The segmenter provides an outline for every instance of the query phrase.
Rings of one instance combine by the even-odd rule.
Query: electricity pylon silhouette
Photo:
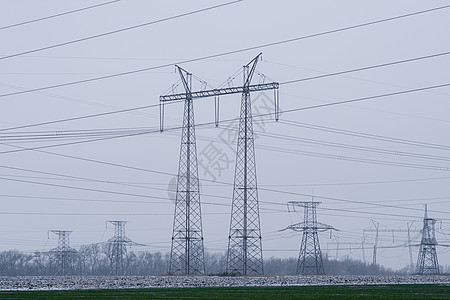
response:
[[[185,96],[183,121],[178,174],[172,240],[169,269],[169,274],[185,275],[194,274],[205,274],[205,269],[202,224],[199,183],[194,116],[193,100],[191,91],[192,87],[192,75],[177,65],[182,82],[186,92]]]
[[[308,201],[309,202],[290,201],[288,204],[288,210],[291,205],[294,211],[296,206],[303,207],[304,209],[304,221],[296,224],[291,225],[286,228],[298,232],[303,232],[296,274],[311,275],[316,275],[325,274],[323,263],[322,255],[319,242],[318,232],[329,230],[336,230],[332,226],[317,222],[316,207],[322,202]]]
[[[427,209],[427,205],[425,205],[425,212],[423,222],[422,236],[421,240],[420,247],[417,264],[417,269],[416,273],[421,275],[430,274],[439,274],[439,267],[437,255],[436,251],[437,241],[435,237],[435,227],[436,219],[428,218]]]
[[[76,250],[70,247],[69,236],[72,231],[56,230],[48,231],[58,235],[58,247],[50,251],[56,253],[56,258],[59,268],[56,275],[60,275],[65,276],[70,272],[73,255],[76,251]]]
[[[115,232],[114,237],[108,240],[110,247],[111,274],[118,275],[124,275],[126,270],[125,263],[127,252],[127,246],[133,242],[125,235],[125,227],[126,221],[107,221],[115,226]]]
[[[185,105],[179,171],[177,186],[177,196],[174,223],[174,232],[172,240],[171,260],[169,270],[169,274],[190,274],[203,273],[198,270],[204,270],[203,247],[203,238],[201,234],[201,225],[200,204],[199,197],[197,159],[195,141],[194,120],[192,100],[200,98],[215,97],[215,123],[218,127],[219,96],[242,93],[241,111],[238,140],[238,146],[233,197],[233,202],[227,259],[226,272],[240,275],[257,274],[263,274],[263,270],[259,213],[256,184],[256,175],[253,136],[250,93],[255,91],[274,90],[275,114],[275,120],[279,119],[279,83],[275,82],[250,85],[256,65],[261,56],[261,53],[244,67],[244,85],[237,87],[233,86],[207,90],[191,91],[191,74],[177,66],[186,92],[184,93],[164,95],[160,96],[160,130],[163,131],[164,125],[164,103],[172,101],[185,100]],[[186,242],[189,238],[190,243]]]
[[[259,59],[260,59],[261,53],[249,63],[243,67],[244,82],[242,94],[237,145],[236,161],[232,207],[227,256],[226,273],[230,274],[247,275],[260,275],[264,274],[263,268],[262,245],[262,239],[261,235],[256,170],[252,116],[252,111],[249,87]]]

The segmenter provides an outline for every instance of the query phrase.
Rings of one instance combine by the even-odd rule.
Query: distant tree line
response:
[[[67,258],[65,274],[62,274],[60,259],[56,251],[27,253],[16,250],[12,250],[0,252],[0,276],[43,276],[66,275],[85,275],[96,276],[113,274],[111,269],[112,263],[107,244],[92,244],[82,246]],[[126,271],[125,275],[147,276],[152,275],[165,275],[168,271],[170,257],[168,253],[138,251],[140,252],[128,251],[124,262]],[[323,261],[326,274],[331,275],[372,275],[407,274],[407,269],[395,272],[378,265],[367,264],[361,261],[349,259],[341,260],[328,259],[325,255]],[[283,258],[271,257],[264,260],[264,274],[269,275],[292,275],[296,274],[297,258]],[[205,252],[206,275],[224,275],[226,259],[225,253],[215,253]],[[448,271],[448,267],[443,267],[442,270]]]

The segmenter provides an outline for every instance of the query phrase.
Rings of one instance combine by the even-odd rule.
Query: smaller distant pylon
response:
[[[436,251],[437,241],[435,237],[435,226],[436,220],[428,217],[427,209],[427,205],[425,205],[425,212],[423,222],[422,236],[421,240],[420,247],[417,264],[417,274],[424,275],[434,275],[439,274],[439,267],[437,255]]]
[[[69,236],[72,231],[58,230],[52,230],[48,231],[58,235],[58,247],[49,251],[54,253],[56,257],[57,264],[59,268],[56,273],[56,275],[60,275],[65,276],[69,274],[72,268],[73,256],[76,252],[76,250],[70,247]]]
[[[299,223],[288,226],[285,230],[288,229],[299,232],[303,232],[299,256],[296,273],[304,275],[318,275],[325,274],[323,263],[322,254],[320,248],[318,233],[329,230],[337,230],[333,227],[322,223],[317,222],[316,207],[322,202],[310,201],[306,202],[294,201],[290,201],[288,204],[288,211],[291,207],[295,211],[296,207],[304,207],[304,221]]]
[[[126,221],[107,221],[115,226],[115,233],[114,237],[108,240],[110,247],[110,254],[111,270],[111,274],[118,275],[125,275],[126,268],[125,263],[126,258],[127,254],[127,246],[133,242],[129,238],[125,236],[125,227]]]

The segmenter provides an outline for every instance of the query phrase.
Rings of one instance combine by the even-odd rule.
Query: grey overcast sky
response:
[[[0,250],[17,249],[25,251],[48,250],[57,246],[56,236],[47,237],[47,229],[72,230],[71,245],[77,249],[80,245],[105,241],[113,235],[112,227],[105,228],[106,220],[127,220],[127,236],[146,246],[134,247],[134,251],[169,251],[172,226],[174,179],[178,166],[182,103],[166,106],[165,131],[159,134],[159,96],[166,92],[183,92],[173,65],[177,63],[195,75],[194,89],[201,89],[203,80],[213,87],[242,84],[241,67],[259,53],[264,52],[253,82],[272,81],[282,82],[449,52],[450,7],[402,18],[322,35],[316,34],[448,5],[449,1],[355,1],[265,1],[247,0],[165,21],[40,51],[30,51],[126,28],[222,4],[227,1],[173,1],[123,0],[89,9],[12,27],[8,26],[59,14],[109,1],[2,0],[0,24],[0,158]],[[449,108],[450,87],[435,88],[338,105],[296,110],[323,104],[417,89],[450,83],[450,60],[448,54],[435,57],[356,72],[280,85],[281,119],[274,123],[272,116],[257,116],[273,112],[272,93],[253,94],[256,153],[264,256],[297,257],[301,234],[278,230],[302,220],[302,212],[287,212],[287,201],[321,201],[317,219],[341,231],[320,234],[322,250],[332,257],[372,260],[373,232],[366,232],[362,244],[363,230],[373,228],[372,220],[380,224],[380,228],[405,230],[408,222],[413,222],[412,243],[419,244],[424,205],[428,204],[429,216],[438,219],[436,235],[440,244],[450,245],[450,130]],[[211,123],[214,119],[214,99],[203,99],[195,102],[204,235],[206,250],[225,252],[229,227],[234,166],[236,121],[222,122],[217,129]],[[381,233],[377,262],[399,270],[409,264],[406,233]],[[221,97],[221,120],[232,120],[239,115],[240,95]],[[26,91],[147,68],[142,72],[32,92]],[[120,113],[42,125],[35,124],[135,108],[143,106],[153,107]],[[438,247],[440,264],[450,264],[449,248]],[[189,60],[247,48],[251,50],[185,63]],[[300,37],[308,38],[264,47],[258,46]],[[413,261],[417,260],[418,247],[413,247]],[[213,150],[219,159],[208,161]]]

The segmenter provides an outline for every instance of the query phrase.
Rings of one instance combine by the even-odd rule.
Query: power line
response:
[[[116,182],[95,179],[76,176],[63,175],[55,173],[49,172],[38,171],[34,170],[19,168],[8,166],[0,166],[0,167],[17,170],[23,171],[32,172],[49,175],[69,178],[74,179],[78,179],[84,181],[91,181],[103,183],[110,183],[141,188],[143,188],[143,187],[130,184],[124,184]],[[215,195],[211,195],[201,194],[205,196],[215,197],[219,197],[219,196]],[[405,200],[400,200],[403,201],[408,201],[412,199],[407,199]],[[174,174],[166,173],[166,175],[172,175]],[[426,200],[424,199],[414,199],[417,200]],[[441,197],[436,199],[445,199]],[[395,207],[400,208],[400,205]],[[220,197],[221,198],[228,198],[226,197]],[[361,202],[362,205],[362,203],[366,204],[365,202]],[[391,203],[391,200],[387,201]],[[376,201],[379,202],[384,202],[382,201]],[[437,179],[442,179],[441,177]],[[395,201],[399,201],[398,199]]]
[[[340,134],[357,137],[376,140],[394,143],[430,148],[441,150],[450,150],[450,146],[443,145],[431,143],[427,143],[418,141],[389,137],[372,134],[340,129],[329,127],[305,123],[289,120],[280,120],[281,123],[288,125],[311,129]]]
[[[82,201],[90,201],[109,202],[113,203],[117,202],[138,203],[143,203],[150,204],[156,202],[130,201],[126,201],[104,200],[94,200],[74,198],[52,198],[44,197],[26,196],[4,195],[0,196],[13,197],[21,197],[28,198],[47,199],[67,200]],[[381,213],[373,213],[357,211],[345,209],[339,209],[325,209],[327,210],[348,212],[360,214],[373,215],[381,215],[401,217],[406,217],[410,218],[415,216],[397,214]],[[209,205],[218,205],[225,206],[229,207],[231,205],[227,204],[213,203],[209,202],[205,202],[202,204]],[[284,212],[284,210],[268,209],[262,209],[275,212]],[[263,203],[269,203],[276,204],[284,206],[284,204],[277,203],[264,201],[260,201]],[[339,199],[343,201],[354,202],[356,201],[345,200]],[[4,213],[7,214],[22,214],[20,213]],[[336,198],[326,198],[328,199],[334,199]],[[151,197],[153,198],[160,198],[158,197]],[[392,207],[399,208],[399,207],[392,206]],[[68,187],[66,186],[59,186],[62,187]],[[321,198],[325,198],[327,197],[318,197]],[[163,202],[167,204],[167,201]],[[79,213],[74,215],[80,215]],[[154,215],[153,213],[148,215]],[[29,213],[23,213],[26,214],[31,214]],[[105,215],[110,215],[109,213]],[[124,215],[129,215],[128,213]],[[145,196],[150,197],[152,196]],[[168,199],[163,198],[166,200]],[[31,182],[34,183],[36,182]],[[40,213],[35,213],[38,214]],[[148,214],[143,214],[146,215]],[[159,215],[161,214],[156,214]],[[171,214],[166,214],[169,215]],[[332,215],[335,216],[337,215]]]
[[[392,151],[368,147],[322,141],[298,138],[291,136],[262,133],[257,134],[264,137],[281,139],[286,140],[309,143],[332,147],[338,147],[347,148],[353,150],[359,150],[395,156],[403,156],[407,158],[413,158],[428,159],[442,161],[448,161],[450,158],[441,156],[429,155],[399,151]],[[448,170],[448,167],[434,166],[415,163],[409,163],[386,161],[352,157],[333,154],[329,154],[314,152],[304,151],[293,149],[260,145],[258,148],[274,151],[311,156],[358,162],[363,162],[375,164],[396,166],[431,169],[438,170]],[[384,181],[382,182],[369,182],[372,183],[392,183],[392,181]],[[449,147],[439,145],[441,149],[449,150]],[[440,177],[438,178],[427,179],[425,180],[443,179],[449,177]],[[294,185],[297,186],[311,186],[311,184],[305,185]],[[339,184],[321,184],[324,185],[341,185]],[[433,144],[433,149],[437,146]],[[407,180],[410,181],[419,181],[417,180]],[[428,144],[422,146],[427,147]],[[367,183],[359,183],[363,185]]]
[[[9,198],[17,198],[21,199],[24,198],[28,199],[51,200],[65,201],[88,202],[118,203],[125,203],[129,204],[133,203],[138,204],[169,204],[171,203],[168,198],[160,197],[144,196],[148,198],[162,199],[166,201],[151,201],[125,200],[113,200],[99,199],[77,198],[51,197],[19,195],[5,195],[1,194],[0,197]],[[218,206],[227,207],[231,207],[231,204],[212,202],[202,201],[202,205]],[[265,208],[261,208],[261,210],[270,213],[283,213],[286,211],[284,210]],[[216,195],[210,195],[202,194],[203,196],[230,199],[227,197]],[[38,182],[22,181],[18,182],[38,184],[49,185],[44,183]],[[68,188],[83,189],[78,187],[66,186],[58,186],[57,187]],[[98,190],[92,190],[95,192],[104,192],[109,193],[109,191],[96,189]],[[141,197],[143,195],[133,194],[129,194],[129,196]],[[118,193],[113,192],[114,195]],[[5,178],[0,178],[0,180],[3,179]]]
[[[92,139],[79,141],[69,142],[57,144],[47,145],[30,148],[22,147],[6,143],[3,143],[3,145],[14,147],[19,149],[0,152],[0,154],[5,154],[21,152],[28,151],[36,151],[40,149],[43,149],[63,146],[74,145],[78,144],[94,142],[108,140],[120,138],[138,136],[145,135],[153,133],[160,133],[160,129],[156,129],[152,130],[143,130],[131,131],[127,133],[99,138]],[[173,130],[178,130],[182,127],[173,127],[165,129],[166,131]],[[199,124],[205,126],[213,124],[213,122],[207,122],[207,123]],[[233,121],[236,119],[231,119],[222,122],[228,122]]]
[[[260,145],[256,148],[271,151],[275,151],[278,153],[286,153],[303,155],[322,158],[333,159],[343,161],[347,161],[389,166],[395,166],[430,170],[449,171],[450,167],[420,163],[415,160],[411,162],[401,162],[375,159],[363,158],[351,156],[346,156],[339,154],[331,154],[293,149],[282,147]],[[400,152],[384,150],[371,147],[357,146],[353,145],[321,141],[319,142],[301,138],[291,137],[284,135],[271,134],[256,132],[259,136],[271,138],[280,139],[284,141],[294,141],[321,145],[336,148],[336,147],[346,149],[396,156],[397,157],[403,157],[409,160],[412,158],[416,158],[443,161],[449,161],[450,157],[437,156],[406,152]],[[237,131],[232,129],[227,129],[231,131]]]
[[[363,71],[383,67],[395,65],[403,63],[411,62],[426,59],[433,58],[450,54],[450,52],[444,52],[440,53],[424,56],[413,58],[402,60],[391,62],[370,66],[357,68],[348,70],[331,73],[304,78],[286,81],[279,84],[281,85],[285,85],[311,80],[324,78],[332,76],[341,75],[350,73],[354,72]]]
[[[132,216],[159,216],[164,217],[174,215],[171,213],[121,213],[123,212],[115,213],[76,213],[54,212],[8,212],[0,211],[0,215],[34,215],[67,216],[102,216],[106,215],[107,216],[111,215]],[[228,215],[230,212],[206,212],[201,214],[210,215]],[[273,212],[265,212],[268,213],[280,213],[277,211]],[[286,211],[279,211],[284,213]]]
[[[57,120],[37,123],[26,125],[18,126],[2,129],[0,129],[0,131],[5,131],[19,129],[27,128],[31,127],[47,125],[53,124],[84,119],[105,116],[114,114],[125,113],[155,107],[159,107],[159,104],[155,104],[153,105],[149,105],[131,108],[112,111],[107,112],[88,115],[81,116],[77,117],[68,118]],[[174,103],[176,102],[180,102],[178,101],[174,101]]]
[[[138,130],[149,130],[155,128],[143,126],[137,126],[135,127],[127,127],[105,128],[79,129],[65,130],[45,130],[29,131],[11,132],[3,133],[2,136],[4,138],[24,138],[31,137],[29,138],[40,137],[45,137],[53,135],[61,134],[68,135],[81,135],[85,134],[88,135],[95,134],[93,135],[100,134],[105,134],[121,132],[130,132]]]
[[[48,125],[58,123],[78,120],[109,115],[130,112],[155,107],[159,107],[159,104],[155,104],[153,105],[149,105],[131,108],[101,113],[82,116],[50,121],[31,124],[0,129],[0,132],[5,131],[33,127],[37,126]],[[309,80],[318,79],[325,76],[333,76],[344,73],[355,72],[359,70],[367,69],[371,68],[371,69],[387,65],[391,65],[396,64],[402,62],[408,62],[416,60],[444,55],[450,54],[450,52],[445,52],[436,54],[413,58],[404,60],[385,63],[380,65],[376,65],[364,67],[332,73],[323,75],[320,77],[317,76],[305,78],[297,80],[286,81],[279,84],[288,84],[294,82],[304,81]],[[171,104],[180,101],[173,101],[166,104]],[[8,95],[0,95],[0,97],[6,96]],[[40,88],[37,89],[40,90]]]
[[[435,203],[448,203],[448,200],[450,197],[450,196],[443,196],[442,197],[438,197],[418,198],[400,199],[396,198],[387,200],[383,200],[371,201],[373,203],[377,203],[388,202],[392,203],[401,202],[406,202],[406,201],[410,202],[421,201],[421,202],[426,201],[430,204]],[[442,201],[430,202],[428,201],[433,201],[436,200],[447,200],[447,201]]]
[[[136,134],[130,134],[112,137],[91,140],[78,142],[67,143],[55,145],[44,146],[33,148],[27,148],[18,150],[14,150],[3,152],[1,153],[10,153],[29,150],[36,150],[53,147],[59,146],[70,145],[89,142],[104,140],[129,136],[133,136],[147,134],[150,132],[140,132]],[[340,104],[347,103],[350,101],[357,101],[363,99],[363,100],[372,99],[376,98],[383,97],[416,91],[423,90],[430,88],[435,88],[435,86],[431,86],[433,87],[415,89],[411,90],[404,91],[392,93],[373,96],[355,99],[337,102],[334,104]],[[292,109],[286,112],[298,111],[309,108],[314,108],[318,106],[302,108]],[[213,124],[213,121],[208,123],[198,124],[198,126],[203,126]],[[171,130],[180,128],[176,127],[171,129]],[[270,115],[268,114],[260,114],[263,115]],[[77,118],[83,118],[82,116]],[[235,119],[231,119],[232,122]]]
[[[325,182],[321,183],[299,184],[278,184],[258,185],[261,186],[276,186],[280,187],[283,186],[300,187],[323,186],[337,186],[358,185],[362,185],[383,184],[404,183],[411,182],[428,181],[439,180],[450,179],[450,176],[443,176],[439,177],[431,177],[411,179],[386,180],[370,181],[366,181],[344,182]],[[446,199],[449,197],[445,198]]]
[[[166,200],[168,199],[166,197],[162,197],[140,194],[130,193],[105,190],[90,188],[81,187],[66,185],[57,184],[41,182],[27,180],[19,179],[8,178],[4,177],[0,177],[0,180],[10,181],[15,182],[26,183],[40,185],[55,187],[63,188],[80,190],[92,192],[98,192],[119,195],[126,196],[130,196],[144,198],[150,198]]]
[[[340,28],[299,37],[273,42],[225,52],[190,59],[182,60],[175,63],[164,64],[157,66],[150,67],[128,71],[109,75],[58,84],[21,91],[5,94],[1,94],[0,97],[5,97],[27,93],[50,89],[85,83],[122,76],[129,75],[162,68],[194,62],[218,57],[245,52],[277,45],[284,44],[301,40],[325,35],[362,27],[400,19],[443,9],[449,8],[450,5],[443,6],[434,8],[415,12],[378,20],[359,24]],[[24,53],[13,55],[14,56],[25,54]],[[235,1],[224,5],[233,4]],[[11,56],[7,56],[6,58]]]
[[[113,181],[97,179],[78,176],[74,176],[52,172],[48,172],[22,168],[10,166],[0,165],[0,168],[3,168],[18,171],[28,172],[40,174],[60,177],[87,182],[92,182],[121,185],[124,186],[142,188],[162,191],[166,191],[168,190],[142,186],[126,183],[117,182]],[[228,199],[228,197],[216,195],[213,195],[201,193],[202,196],[220,198],[224,199]],[[148,196],[151,198],[166,199],[166,198]],[[101,192],[109,192],[104,190],[94,190]],[[138,197],[143,197],[140,195],[132,194]],[[39,182],[27,182],[32,183],[40,184]],[[53,178],[46,178],[49,179],[55,179]],[[59,187],[65,187],[64,185]],[[213,204],[212,202],[208,204]]]
[[[380,154],[400,156],[401,157],[424,159],[442,161],[450,161],[450,157],[424,154],[411,152],[391,150],[387,150],[379,148],[356,145],[352,144],[331,142],[327,141],[306,138],[302,138],[294,136],[278,134],[272,134],[261,132],[257,132],[259,136],[276,139],[280,139],[286,141],[290,141],[303,143],[315,145],[324,146],[335,148],[340,148],[365,152]],[[450,146],[449,148],[446,150],[450,150]]]
[[[310,106],[291,109],[282,111],[283,113],[287,113],[318,108],[338,105],[381,98],[422,91],[450,86],[450,82],[445,84],[443,84],[418,88],[405,90],[401,91],[358,98],[328,103]],[[152,107],[159,107],[159,103],[154,105],[150,105],[126,109],[96,114],[76,117],[58,120],[51,121],[32,124],[13,127],[2,129],[0,131],[4,131],[16,129],[20,129],[38,126],[58,123],[77,120],[114,114],[144,109]],[[269,116],[273,113],[267,113],[254,116],[256,117]],[[210,125],[215,122],[209,122],[207,123],[200,124],[198,125]],[[220,122],[232,121],[236,120],[236,118],[227,120]]]
[[[444,171],[449,171],[450,167],[435,165],[423,164],[415,163],[401,162],[363,158],[348,156],[333,154],[329,154],[316,152],[306,151],[276,147],[264,146],[259,146],[260,149],[264,149],[273,151],[286,153],[297,154],[315,157],[333,159],[344,161],[367,163],[378,165],[392,166],[405,167],[419,169],[431,170]]]
[[[91,138],[109,136],[116,136],[131,133],[145,132],[149,130],[134,130],[130,131],[126,131],[105,133],[80,134],[70,135],[59,134],[57,133],[53,135],[47,135],[39,137],[37,136],[8,138],[3,137],[4,139],[3,144],[7,138],[9,146],[15,144],[32,143],[39,143],[57,141],[74,141],[86,139]]]
[[[52,172],[48,172],[30,169],[21,168],[17,167],[10,166],[0,165],[0,168],[8,169],[10,170],[26,172],[35,173],[43,175],[47,175],[61,177],[70,180],[76,180],[84,182],[92,182],[110,184],[120,185],[130,187],[134,187],[138,188],[158,190],[163,190],[161,189],[153,188],[149,187],[136,185],[132,184],[118,182],[107,180],[103,180],[97,179],[78,176],[75,176],[63,174]],[[56,178],[44,178],[47,179],[53,180]],[[42,178],[37,177],[41,180]]]
[[[2,60],[26,54],[28,54],[59,47],[97,38],[122,32],[151,25],[171,20],[191,15],[211,10],[226,6],[240,2],[244,0],[236,0],[233,1],[217,5],[180,14],[141,24],[136,25],[124,28],[103,33],[91,36],[57,44],[17,53],[1,57],[0,56],[0,60]]]
[[[277,147],[259,146],[258,148],[282,152],[314,156],[325,158],[330,158],[351,161],[362,162],[366,162],[385,165],[390,165],[408,167],[432,169],[442,170],[446,170],[448,167],[432,166],[420,164],[411,164],[403,163],[364,159],[331,154],[322,154],[314,152],[310,152]],[[152,132],[143,130],[136,133],[128,134],[106,138],[77,142],[43,146],[34,148],[22,148],[19,150],[15,150],[2,152],[3,154],[10,153],[47,148],[81,143],[92,142],[100,140],[130,136],[133,136],[137,134],[147,134]],[[404,152],[406,153],[400,152],[391,153],[391,151],[384,151],[383,149],[382,154],[392,154],[396,156],[404,154],[410,156],[427,159],[448,160],[446,157],[440,157]],[[322,144],[328,145],[333,147],[337,146],[346,148],[351,147],[346,144],[338,144],[326,142],[319,142]],[[376,148],[361,147],[363,151],[369,151],[378,153]],[[279,138],[281,137],[268,134],[261,134],[264,136],[275,138]],[[295,141],[304,142],[302,139],[293,137]],[[437,179],[441,179],[444,177],[440,177]],[[87,136],[92,137],[92,134]],[[153,131],[153,132],[157,132],[157,130]]]
[[[73,140],[85,138],[89,138],[105,136],[112,136],[128,134],[139,133],[144,133],[153,130],[153,128],[145,128],[141,127],[139,128],[118,129],[102,130],[85,130],[69,131],[58,131],[37,133],[15,134],[8,134],[1,136],[2,141],[3,143],[8,142],[8,144],[14,143],[25,142],[41,142],[55,140]]]
[[[45,149],[49,148],[65,146],[93,142],[109,140],[119,138],[135,136],[140,136],[148,134],[152,132],[154,133],[159,132],[159,128],[158,130],[150,131],[146,131],[134,133],[125,134],[121,135],[98,138],[88,140],[76,141],[57,144],[40,146],[31,148],[25,148],[17,146],[14,147],[19,148],[21,149],[11,150],[0,152],[0,154],[5,154],[21,152],[33,150]],[[7,146],[11,146],[13,145],[9,145]]]
[[[5,212],[1,211],[0,215],[30,215],[53,216],[109,216],[113,215],[118,216],[159,216],[164,217],[173,215],[170,213],[121,213],[123,212],[117,213],[75,213],[53,212]],[[204,214],[213,215],[220,215],[229,214],[227,213],[206,213]]]
[[[115,1],[111,1],[91,6],[81,8],[65,12],[52,15],[35,19],[27,21],[25,21],[13,24],[1,27],[0,26],[0,30],[2,30],[15,27],[24,25],[54,18],[74,13],[91,9],[110,4],[121,1],[119,0],[113,0]]]
[[[118,166],[117,164],[106,163],[106,164],[111,165]],[[283,191],[279,191],[273,190],[271,191],[280,192],[285,192]],[[166,175],[168,174],[173,176],[173,174],[166,173]],[[260,188],[263,190],[268,190],[270,189],[266,189]],[[334,198],[326,198],[329,199],[336,199]],[[95,161],[93,160],[89,160],[88,158],[88,161]],[[296,193],[299,195],[303,195],[305,194],[300,194]],[[69,156],[61,155],[67,157]],[[162,172],[157,172],[160,173],[164,173]],[[81,160],[85,160],[87,159],[83,159]],[[55,154],[58,155],[60,154]],[[76,158],[79,159],[81,158]],[[366,204],[368,203],[363,203]],[[102,163],[104,163],[103,161]],[[134,169],[136,169],[135,167]],[[147,169],[146,171],[148,171]]]
[[[338,217],[349,218],[350,216],[349,215],[333,213],[327,213],[321,212],[321,215],[336,217]],[[380,220],[393,221],[399,221],[398,217],[396,218],[391,218],[383,217],[385,218],[378,217],[376,218]],[[368,217],[367,216],[353,215],[351,217],[353,219],[363,219],[367,221],[368,219]]]
[[[410,93],[443,87],[450,85],[450,84],[444,84],[401,91],[359,98],[329,103],[324,104],[286,110],[282,113],[288,113],[310,109],[320,108],[329,106],[345,104],[353,102],[370,100],[384,97],[393,96]],[[92,142],[107,140],[125,137],[144,135],[150,132],[139,132],[137,133],[127,134],[123,135],[93,139],[85,141],[78,141],[59,144],[53,145],[49,145],[31,148],[19,149],[0,152],[2,154],[20,152],[31,150],[45,149],[47,148],[71,145]],[[437,166],[418,165],[406,164],[401,165],[408,166],[417,167],[437,170],[448,169]],[[401,163],[381,161],[383,164],[394,165],[398,165]],[[205,123],[199,124],[196,127],[209,125],[214,124],[214,122],[209,122]],[[260,116],[264,116],[271,115],[271,113],[257,115]],[[370,160],[364,159],[356,159],[358,160],[371,162]],[[235,118],[225,121],[233,121],[237,119]],[[354,159],[352,158],[346,157],[347,160]],[[179,127],[175,127],[174,129],[179,129]],[[79,119],[84,117],[78,117]]]
[[[395,217],[408,218],[418,218],[418,216],[410,215],[399,214],[389,213],[370,212],[362,211],[358,211],[345,209],[331,208],[322,208],[319,210],[337,211],[354,213],[358,214],[371,215],[391,216]]]
[[[109,135],[121,135],[131,133],[144,133],[149,132],[149,129],[143,128],[121,128],[117,129],[113,129],[69,131],[60,134],[52,131],[48,134],[49,131],[11,135],[3,136],[3,140],[8,142],[13,141],[39,141],[55,139],[56,140],[72,138],[82,138]],[[393,151],[361,146],[337,143],[300,138],[292,136],[268,134],[269,133],[258,133],[259,135],[268,137],[299,142],[309,143],[333,147],[340,147],[383,154],[427,159],[449,161],[448,157],[429,155],[399,151]],[[279,148],[260,146],[258,147],[261,148],[271,150],[271,149],[280,150],[289,153],[297,153],[307,155],[316,153],[288,149],[286,148]],[[450,150],[447,146],[432,144],[433,148],[438,147],[441,149]],[[338,155],[330,155],[322,154],[330,158],[336,158]],[[356,158],[350,158],[339,156],[340,159],[348,159],[353,160]],[[292,124],[281,121],[284,124],[296,126],[295,122]],[[397,141],[390,138],[389,137],[388,142],[395,142]],[[422,145],[426,148],[429,144]],[[419,142],[414,142],[415,146]],[[333,129],[334,131],[338,131],[338,129]],[[357,134],[363,135],[361,132]],[[369,135],[363,137],[371,137]]]
[[[333,154],[329,154],[305,151],[291,149],[278,147],[258,146],[258,149],[281,152],[286,153],[303,155],[324,158],[355,162],[367,163],[379,165],[396,166],[423,169],[427,169],[443,171],[449,169],[449,167],[433,165],[401,162],[378,160]],[[401,180],[385,181],[358,182],[346,183],[323,183],[325,184],[281,185],[282,186],[319,186],[342,185],[384,184],[387,183],[410,182],[429,180],[446,179],[450,178],[447,176],[445,177],[438,177],[422,179]],[[68,145],[66,144],[59,144],[33,148],[23,148],[20,150],[5,151],[3,154],[47,148]],[[79,143],[93,142],[97,140],[89,140],[87,141],[76,142]],[[395,155],[395,153],[385,153]]]
[[[99,107],[103,109],[120,109],[119,107],[111,105],[104,104],[100,104],[100,103],[94,101],[84,100],[72,97],[64,96],[47,92],[36,92],[36,94],[60,99],[67,101],[75,102],[97,107]],[[20,86],[12,85],[10,84],[0,83],[1,86],[3,86],[20,90],[20,89],[24,90],[27,88]],[[144,113],[136,113],[138,114],[151,117],[152,116]]]
[[[6,180],[16,182],[49,186],[63,188],[73,189],[93,192],[97,192],[120,195],[130,196],[144,198],[149,198],[166,200],[162,202],[137,201],[113,200],[99,200],[72,198],[50,198],[46,197],[24,196],[25,198],[40,199],[48,199],[70,201],[100,202],[119,203],[136,203],[151,204],[162,203],[169,204],[168,197],[162,197],[147,195],[131,193],[119,192],[107,190],[96,189],[73,186],[64,185],[41,182],[0,177],[0,180]],[[208,205],[221,206],[230,207],[230,204],[226,204],[211,202],[203,202],[203,204]],[[206,195],[204,196],[213,197],[224,198],[228,199],[229,198],[217,195]],[[18,198],[23,196],[7,195],[0,195],[1,196]],[[285,212],[280,210],[272,209],[266,209],[264,210],[279,212]]]
[[[75,159],[85,161],[103,164],[111,166],[119,167],[136,170],[154,173],[167,175],[174,176],[174,174],[170,173],[129,166],[107,162],[97,160],[89,159],[73,156],[51,152],[36,150],[39,152]],[[265,188],[259,188],[262,190],[279,193],[301,196],[311,197],[311,195],[300,193],[291,192],[282,190],[278,190]],[[366,204],[371,204],[360,201],[354,201],[350,200],[327,197],[314,195],[315,198],[345,202],[353,203]],[[386,207],[392,208],[405,209],[404,207],[398,207],[393,205],[373,204],[371,205],[375,206]],[[365,214],[373,215],[373,214],[377,215],[398,216],[402,216],[402,215],[396,214],[370,213]],[[280,203],[265,201],[261,201],[261,203],[264,203],[280,205],[286,205]],[[359,213],[363,213],[365,212],[358,212],[347,210],[342,210],[342,209],[338,211],[343,211]],[[214,181],[217,183],[220,183],[228,185],[232,185],[230,183]],[[403,215],[404,217],[413,217],[408,215]],[[407,209],[414,210],[418,209],[409,208]],[[211,181],[210,179],[205,181]]]
[[[329,197],[317,195],[312,195],[301,193],[289,191],[272,189],[266,188],[260,188],[260,190],[272,192],[285,194],[305,197],[312,198],[310,197],[321,199],[341,202],[357,204],[371,205],[377,207],[392,208],[403,209],[422,212],[422,210],[408,207],[407,208],[399,206],[393,205],[383,204],[371,202],[369,203],[363,201],[359,201],[337,198],[333,197]],[[285,204],[276,202],[266,201],[260,201],[261,203],[265,203],[277,205],[285,206]],[[436,211],[432,211],[436,213],[441,213],[450,214],[450,212]],[[417,217],[415,216],[411,216],[403,215],[406,217]],[[360,213],[366,213],[364,212],[357,212]],[[384,214],[382,213],[376,213],[379,214]],[[391,214],[386,214],[389,215]]]
[[[61,156],[74,158],[78,159],[85,160],[92,162],[100,162],[95,160],[85,159],[71,156],[56,154],[54,155],[59,155]],[[101,162],[101,163],[115,166],[119,166],[123,167],[123,165],[121,165],[110,163]],[[284,192],[285,194],[285,191],[280,191],[267,189],[261,188],[261,190],[267,190],[277,192]],[[131,167],[133,169],[138,169],[153,172],[155,172],[155,171],[146,170],[141,168],[137,168]],[[167,173],[164,174],[173,176],[173,174]],[[306,196],[304,194],[300,194],[296,193],[298,195]],[[325,198],[328,199],[336,199],[334,198]],[[158,173],[165,173],[163,172],[157,172]],[[124,166],[128,168],[130,167],[126,166]],[[321,197],[319,198],[323,198],[325,197]],[[317,197],[319,196],[314,196]],[[341,200],[343,199],[338,199]],[[368,203],[363,203],[366,204]],[[42,152],[41,150],[40,152]],[[46,153],[45,151],[44,153]],[[52,154],[54,154],[53,152]],[[226,184],[228,184],[227,182]],[[351,200],[350,202],[352,202]],[[390,207],[392,207],[391,205]]]
[[[163,201],[159,202],[153,201],[150,203],[149,201],[127,200],[94,199],[65,197],[32,196],[28,195],[18,195],[4,194],[0,194],[0,197],[7,198],[31,199],[42,200],[46,200],[69,201],[90,202],[94,202],[117,203],[134,203],[147,204],[162,203],[166,203],[169,201]]]
[[[300,111],[318,108],[320,108],[339,105],[369,100],[386,97],[399,95],[417,92],[446,87],[450,86],[450,83],[441,84],[437,85],[424,87],[413,89],[411,89],[395,92],[385,94],[381,94],[372,96],[357,98],[329,103],[321,104],[299,108],[284,110],[283,113],[287,113],[296,111]]]
[[[5,131],[10,130],[27,128],[37,126],[47,125],[64,122],[74,121],[84,119],[104,116],[114,114],[123,113],[155,107],[159,107],[159,104],[155,104],[153,105],[148,105],[137,107],[119,110],[102,113],[70,118],[32,124],[0,129],[0,131]],[[416,60],[444,55],[450,54],[450,52],[441,53],[435,54],[419,57],[398,61],[386,63],[380,65],[376,65],[354,69],[337,72],[318,76],[311,77],[295,80],[286,81],[279,84],[287,84],[295,82],[317,79],[328,76],[333,76],[346,73],[355,72],[360,70],[371,69],[388,65],[398,64],[399,63],[410,62]],[[349,100],[349,102],[353,102],[356,100]],[[169,104],[174,102],[170,102]]]

